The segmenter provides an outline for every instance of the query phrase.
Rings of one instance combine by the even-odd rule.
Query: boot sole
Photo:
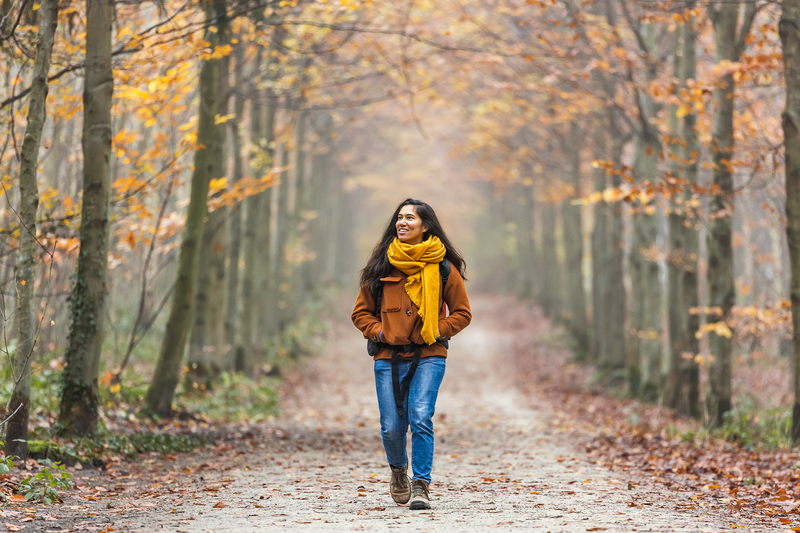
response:
[[[422,510],[431,509],[431,505],[430,504],[423,501],[415,501],[410,504],[410,509],[413,510]]]

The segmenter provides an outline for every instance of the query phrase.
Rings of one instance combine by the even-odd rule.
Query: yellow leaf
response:
[[[678,109],[676,113],[676,117],[679,118],[685,117],[689,113],[690,107],[687,105],[681,105]]]
[[[118,383],[113,385],[109,388],[109,392],[113,393],[111,394],[116,394],[120,392],[121,388],[121,385]]]
[[[226,122],[231,119],[236,117],[236,116],[235,112],[234,114],[229,114],[224,116],[216,115],[215,120],[215,125],[221,124]]]
[[[145,127],[150,127],[157,123],[157,119],[154,117],[152,117],[145,122]]]
[[[209,192],[210,194],[227,188],[227,177],[216,179],[211,179],[209,186]]]
[[[602,196],[603,194],[603,200],[607,203],[613,203],[619,201],[625,195],[619,189],[615,188],[608,188],[603,191]]]
[[[717,335],[722,336],[728,338],[732,338],[732,332],[728,326],[725,322],[716,322],[714,331]]]

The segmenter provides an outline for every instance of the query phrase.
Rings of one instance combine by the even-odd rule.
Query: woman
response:
[[[448,340],[470,324],[471,313],[464,285],[465,263],[444,232],[433,209],[428,204],[408,198],[399,205],[361,274],[360,292],[351,318],[368,342],[368,351],[374,358],[374,372],[380,413],[381,433],[387,459],[391,469],[390,495],[399,504],[410,503],[410,509],[430,509],[428,489],[431,479],[434,445],[432,420],[439,387],[444,376]],[[410,485],[407,473],[406,435],[409,425],[412,432],[412,463],[413,475]]]

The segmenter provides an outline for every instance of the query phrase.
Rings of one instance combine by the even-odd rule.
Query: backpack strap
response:
[[[408,395],[409,388],[418,366],[421,354],[421,345],[414,344],[405,346],[397,346],[393,347],[391,363],[392,365],[392,371],[393,391],[396,409],[401,417],[406,415],[405,405],[405,401]],[[398,355],[401,350],[405,351],[413,346],[414,353],[411,364],[406,375],[402,381],[399,378],[399,359]]]
[[[447,258],[443,258],[439,265],[440,274],[442,278],[442,289],[443,291],[448,281],[451,268],[451,264]]]

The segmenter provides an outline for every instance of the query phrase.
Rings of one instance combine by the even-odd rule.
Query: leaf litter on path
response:
[[[435,416],[436,446],[431,492],[433,511],[420,513],[394,503],[388,493],[389,471],[382,446],[371,364],[359,336],[345,319],[334,325],[327,351],[286,373],[281,388],[283,417],[259,424],[227,427],[217,444],[167,458],[145,457],[134,463],[111,464],[107,471],[88,469],[73,472],[80,490],[66,496],[66,505],[50,507],[63,531],[113,530],[124,531],[281,531],[287,528],[332,531],[359,529],[416,531],[531,528],[556,531],[730,530],[730,512],[725,505],[703,505],[710,497],[692,501],[662,484],[649,482],[650,471],[619,470],[611,460],[601,460],[596,433],[575,431],[586,423],[546,387],[514,365],[520,342],[536,348],[553,330],[535,310],[516,308],[505,299],[481,297],[474,299],[474,324],[453,339]],[[34,526],[6,513],[2,518],[21,530]],[[565,352],[546,355],[569,358]],[[748,522],[748,529],[757,530],[759,525]]]

